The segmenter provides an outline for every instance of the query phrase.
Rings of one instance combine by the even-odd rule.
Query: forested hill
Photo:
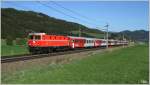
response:
[[[149,31],[142,30],[130,31],[127,30],[125,31],[120,32],[120,34],[123,34],[129,38],[133,40],[138,41],[148,42],[149,40]]]
[[[57,19],[53,17],[48,16],[44,14],[31,11],[26,11],[18,10],[11,8],[2,8],[1,11],[1,20],[2,22],[1,29],[2,27],[1,32],[2,33],[1,36],[3,38],[14,38],[12,39],[18,38],[22,38],[27,37],[28,33],[33,32],[44,32],[50,34],[70,35],[72,35],[77,36],[78,34],[79,26],[81,30],[82,32],[82,36],[95,37],[86,33],[96,33],[98,34],[102,32],[100,30],[87,28],[87,27],[77,23],[65,21],[66,20]]]

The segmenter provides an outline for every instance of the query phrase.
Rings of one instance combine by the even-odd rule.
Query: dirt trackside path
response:
[[[11,73],[17,71],[23,70],[25,69],[29,69],[36,66],[41,66],[39,67],[51,64],[59,64],[57,63],[62,64],[68,63],[74,60],[86,58],[84,57],[88,57],[94,54],[99,53],[105,52],[109,52],[123,48],[122,46],[120,47],[116,47],[107,49],[103,49],[94,51],[90,51],[77,53],[64,55],[60,55],[56,56],[48,57],[41,58],[29,60],[20,61],[16,62],[2,63],[1,66],[1,70],[2,74],[5,73]]]

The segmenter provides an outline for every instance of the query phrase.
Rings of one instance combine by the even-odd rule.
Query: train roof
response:
[[[46,33],[29,33],[29,35],[46,35]]]
[[[92,39],[100,40],[97,38],[93,38],[81,37],[71,36],[67,36],[70,38],[78,38],[83,39],[94,40]]]

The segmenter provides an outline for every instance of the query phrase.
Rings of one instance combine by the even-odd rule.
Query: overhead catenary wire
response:
[[[43,3],[39,1],[36,2],[42,5],[55,11],[69,17],[74,19],[79,20],[82,22],[86,22],[86,23],[94,25],[94,24],[84,20],[78,18],[65,13],[65,12],[59,10],[49,5]],[[96,24],[96,26],[97,26],[97,25]]]
[[[59,10],[49,5],[45,4],[40,1],[35,1],[37,2],[44,6],[49,8],[64,15],[74,19],[79,20],[83,22],[84,22],[94,25],[94,24],[84,20],[78,18],[65,13],[65,12]],[[76,12],[64,7],[60,5],[60,6],[69,11],[75,13],[75,14],[81,16],[79,17],[89,18]],[[20,5],[13,3],[17,8],[18,6],[23,9],[25,8]],[[106,30],[101,28],[105,28],[103,27],[98,26],[99,31],[100,30]],[[27,6],[25,9],[30,10],[32,9],[29,9]],[[58,5],[56,2],[52,1],[50,1],[56,3]],[[12,4],[12,3],[11,2],[11,4]],[[89,19],[88,18],[88,20],[89,20]],[[97,25],[96,24],[96,26],[97,26]]]
[[[79,16],[89,21],[91,21],[95,22],[96,20],[88,17],[75,11],[65,7],[59,4],[54,1],[49,1],[52,3],[68,11],[72,13],[77,15],[78,16]],[[94,24],[98,26],[97,24],[93,23]]]
[[[98,26],[99,29],[102,30],[104,29],[100,29],[104,27],[101,27],[93,23],[91,23],[89,22],[78,18],[65,13],[65,12],[59,10],[49,5],[42,3],[40,2],[42,1],[36,1],[42,5],[47,7],[62,14],[69,17],[74,19],[79,20],[82,22],[85,22],[92,25]],[[80,17],[84,17],[85,19],[89,18],[76,12],[64,7],[60,5],[62,7],[67,10],[71,12],[73,12],[80,16]],[[22,5],[14,4],[16,3],[10,3],[13,4],[17,7],[21,7],[20,8],[25,10],[26,8],[29,12],[30,11],[32,10],[27,7],[23,8],[25,7],[22,7]],[[56,2],[52,1],[50,1],[54,3]],[[58,5],[57,2],[56,4]]]

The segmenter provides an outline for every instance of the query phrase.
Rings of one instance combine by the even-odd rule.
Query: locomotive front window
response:
[[[41,36],[39,35],[35,35],[35,40],[40,40],[41,38]]]

